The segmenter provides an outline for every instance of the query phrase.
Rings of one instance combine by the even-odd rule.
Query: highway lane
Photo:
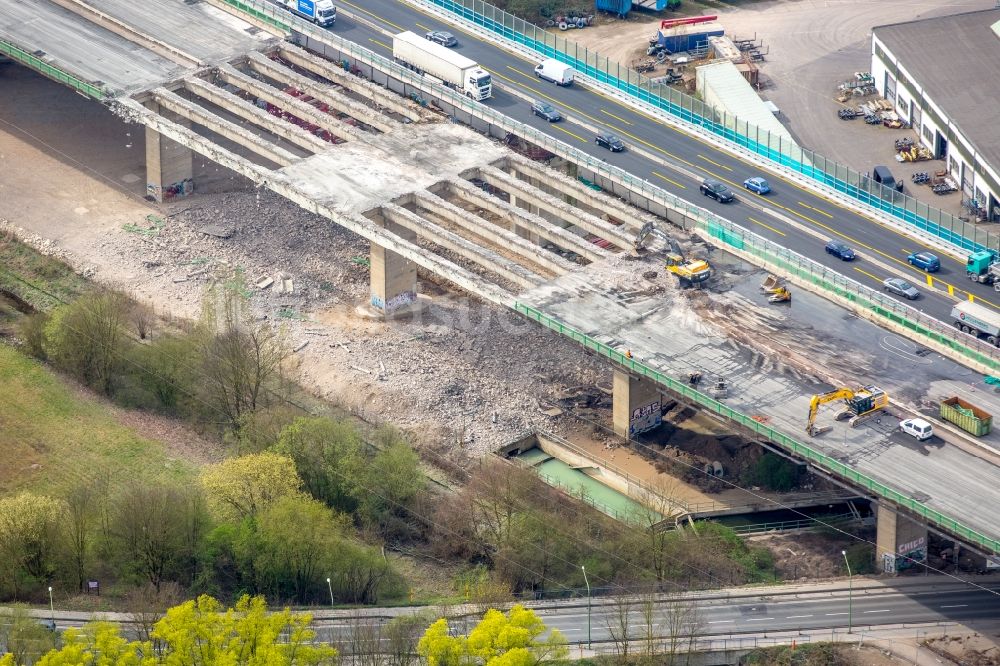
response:
[[[684,621],[697,627],[700,636],[721,636],[733,634],[781,631],[826,631],[837,628],[949,622],[968,622],[1000,619],[1000,596],[994,583],[986,590],[957,585],[908,588],[855,589],[853,594],[843,589],[825,592],[790,593],[778,587],[769,595],[720,597],[711,592],[689,602]],[[345,640],[357,626],[384,625],[391,617],[426,612],[427,608],[362,608],[368,619],[353,619],[345,616],[349,611],[328,611],[313,608],[314,624],[323,640]],[[624,615],[633,636],[641,637],[645,622],[644,611],[637,602],[620,604],[606,597],[596,597],[590,615],[592,641],[611,641],[609,626],[617,629]],[[571,643],[587,641],[587,611],[585,599],[578,599],[572,604],[535,610],[550,629],[560,629]],[[86,614],[56,610],[56,626],[61,630],[71,626],[82,626],[90,617]],[[656,603],[653,618],[661,632],[673,611],[670,603]],[[109,614],[108,619],[125,623],[125,634],[132,636],[131,617],[126,614]],[[31,611],[39,619],[49,618],[49,610]],[[461,631],[466,623],[460,619],[451,621],[453,628]],[[477,620],[477,616],[468,618],[469,626]]]
[[[583,86],[561,88],[535,79],[530,63],[395,0],[369,0],[362,5],[354,0],[339,0],[344,9],[390,33],[408,29],[421,33],[431,29],[445,28],[457,33],[460,43],[457,50],[481,63],[494,74],[497,84],[508,90],[495,89],[495,97],[485,103],[493,108],[650,181],[804,255],[877,289],[884,278],[895,275],[908,278],[925,296],[911,304],[946,322],[953,302],[974,295],[977,301],[1000,309],[1000,298],[992,288],[966,280],[963,256],[949,256],[880,223],[867,219],[771,173],[764,173],[775,190],[764,198],[742,190],[743,179],[761,173],[760,169]],[[333,32],[386,56],[392,56],[389,36],[343,14]],[[737,192],[738,202],[723,205],[699,194],[698,183],[706,175],[726,182]],[[931,286],[924,272],[905,263],[908,253],[929,248],[942,259],[942,271],[931,276]],[[594,126],[618,132],[630,148],[625,153],[613,154],[592,144]],[[549,101],[565,113],[569,122],[550,124],[531,114],[525,97]],[[858,251],[859,260],[848,265],[825,253],[822,247],[829,238],[841,238]]]

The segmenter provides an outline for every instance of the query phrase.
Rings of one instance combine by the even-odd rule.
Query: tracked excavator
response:
[[[885,391],[873,385],[869,385],[853,390],[845,388],[839,388],[823,394],[813,395],[810,404],[807,422],[806,431],[810,436],[815,436],[831,429],[830,426],[816,426],[815,421],[819,406],[825,403],[840,400],[844,401],[847,408],[836,416],[836,420],[840,421],[848,419],[850,427],[855,427],[876,414],[889,405],[889,396]]]
[[[711,277],[711,266],[707,261],[699,259],[688,260],[675,239],[655,226],[653,222],[647,222],[641,229],[634,242],[636,253],[641,250],[651,236],[655,236],[665,243],[667,248],[665,269],[676,275],[682,287],[699,286]]]

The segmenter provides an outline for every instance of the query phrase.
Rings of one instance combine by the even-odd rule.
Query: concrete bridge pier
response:
[[[624,370],[615,369],[613,379],[613,429],[616,434],[630,440],[637,435],[660,425],[662,421],[661,406],[661,394],[658,386],[650,379],[633,375]]]
[[[926,562],[928,543],[928,529],[926,523],[912,518],[901,512],[893,505],[884,501],[878,501],[877,508],[876,567],[883,572],[895,574],[905,569],[912,568]]]
[[[417,265],[413,262],[372,242],[370,252],[370,306],[385,316],[397,314],[415,305],[417,301]],[[416,242],[416,233],[402,226],[388,221],[379,215],[372,218],[375,223],[392,233],[407,241]]]
[[[181,196],[189,195],[194,191],[193,168],[193,153],[190,149],[164,136],[147,126],[145,132],[147,188],[146,195],[159,203]],[[160,108],[159,104],[151,100],[145,103],[146,108],[165,116],[171,116],[171,121],[186,128],[190,128],[190,121]]]

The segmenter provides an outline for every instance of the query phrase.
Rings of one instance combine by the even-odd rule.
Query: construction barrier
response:
[[[56,81],[68,86],[89,97],[102,101],[111,95],[103,88],[84,81],[54,66],[34,55],[25,51],[6,41],[0,39],[0,53]]]

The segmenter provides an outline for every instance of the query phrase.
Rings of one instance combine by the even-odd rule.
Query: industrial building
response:
[[[997,122],[997,111],[1000,107],[1000,88],[996,85],[1000,64],[1000,8],[875,27],[873,31],[871,71],[879,93],[893,104],[901,119],[909,122],[925,146],[939,159],[945,160],[947,170],[960,185],[964,200],[973,199],[991,221],[1000,221],[1000,126]]]

